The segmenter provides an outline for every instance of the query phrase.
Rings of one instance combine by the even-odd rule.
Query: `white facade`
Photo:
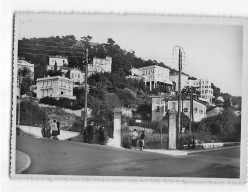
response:
[[[82,84],[85,80],[85,73],[78,69],[74,68],[66,67],[62,67],[61,70],[64,74],[67,77],[72,80],[74,84],[77,83]]]
[[[69,71],[70,76],[69,78],[73,80],[74,83],[80,83],[80,84],[84,82],[85,80],[85,73],[84,73],[77,69],[73,69]]]
[[[105,72],[111,72],[112,68],[112,57],[107,56],[106,59],[98,58],[94,57],[93,60],[93,66],[97,67],[101,67],[102,71]]]
[[[193,100],[193,109],[194,121],[197,122],[201,120],[202,119],[207,116],[206,113],[206,105],[196,100]],[[182,113],[182,109],[187,108],[187,112],[183,112],[189,117],[190,117],[190,99],[183,99],[183,105],[181,101],[181,107],[181,111]],[[168,110],[174,110],[178,111],[178,100],[176,99],[172,100],[169,100],[168,103]]]
[[[201,92],[200,95],[201,100],[209,103],[212,103],[212,98],[214,97],[213,94],[213,89],[211,88],[211,84],[212,84],[210,80],[206,79],[199,79],[195,80],[188,80],[187,85],[188,86],[192,86],[198,88],[199,88],[200,92]]]
[[[166,104],[164,100],[163,102],[164,97],[162,96],[153,96],[152,99],[152,121],[158,121],[162,120],[164,116],[167,109],[167,102]]]
[[[170,71],[168,68],[161,67],[156,65],[151,65],[153,66],[144,67],[140,68],[140,70],[144,79],[145,85],[150,88],[150,90],[157,87],[159,85],[173,85],[172,81],[170,79],[170,75],[169,77]]]
[[[182,89],[187,86],[187,84],[189,76],[185,74],[182,73],[181,76],[181,89]],[[170,79],[174,82],[176,83],[175,90],[178,91],[178,84],[179,86],[178,81],[179,77],[179,73],[177,73],[173,75],[170,75]]]
[[[67,57],[63,56],[59,56],[60,55],[56,56],[49,56],[49,64],[47,66],[47,70],[54,70],[55,61],[57,65],[57,70],[61,70],[59,69],[64,66],[68,66],[68,61]]]
[[[101,73],[105,72],[104,71],[102,67],[100,66],[96,66],[92,64],[89,64],[88,67],[88,76],[90,76],[94,74]]]
[[[130,69],[131,75],[127,76],[126,78],[134,79],[141,80],[143,78],[141,70],[138,68],[132,68]]]
[[[18,69],[22,69],[24,67],[29,68],[30,72],[30,76],[33,80],[34,78],[34,64],[32,64],[24,60],[20,60],[22,59],[18,60],[17,61],[17,65]]]
[[[73,82],[71,79],[64,77],[59,76],[49,77],[49,76],[45,78],[38,78],[37,81],[37,98],[39,99],[45,97],[50,97],[59,98],[63,97],[71,99],[75,99],[77,97],[73,96]]]

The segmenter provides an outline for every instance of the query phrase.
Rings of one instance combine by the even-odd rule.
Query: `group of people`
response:
[[[131,149],[136,149],[138,145],[140,147],[140,151],[142,151],[144,147],[144,143],[145,133],[143,129],[142,132],[140,136],[139,135],[136,129],[135,128],[131,135]]]
[[[55,120],[48,119],[43,127],[41,131],[43,138],[49,138],[58,140],[58,137],[56,136],[60,135],[60,123],[59,121],[54,119]]]
[[[94,142],[94,139],[98,145],[99,144],[103,145],[105,141],[105,131],[104,126],[95,127],[94,129],[94,125],[93,121],[90,125],[85,128],[83,128],[83,132],[81,133],[83,133],[84,143],[90,143]]]

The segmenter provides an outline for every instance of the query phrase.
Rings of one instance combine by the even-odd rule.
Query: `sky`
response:
[[[173,53],[173,49],[176,45],[182,47],[184,52],[183,63],[183,72],[198,78],[210,79],[214,85],[220,88],[222,92],[226,92],[236,96],[241,96],[242,66],[242,53],[243,30],[241,26],[235,25],[197,24],[185,24],[161,22],[153,22],[149,21],[145,22],[136,21],[114,20],[101,19],[100,21],[83,19],[77,18],[73,20],[68,20],[62,17],[53,19],[51,15],[49,18],[36,18],[20,20],[18,28],[18,39],[26,38],[56,36],[74,35],[78,40],[81,37],[89,35],[93,37],[92,42],[106,43],[108,38],[112,38],[122,49],[135,52],[136,56],[146,60],[149,59],[156,60],[159,62],[163,62],[173,68],[178,69],[177,58],[178,57],[176,52]]]

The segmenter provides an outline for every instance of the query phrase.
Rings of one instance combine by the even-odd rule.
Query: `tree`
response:
[[[30,91],[30,86],[32,85],[33,81],[31,78],[31,72],[29,68],[27,67],[23,67],[19,69],[18,70],[18,77],[20,84],[20,91],[21,95],[23,95]]]
[[[55,59],[54,70],[55,71],[57,71],[57,63]]]
[[[18,75],[22,77],[23,78],[32,76],[31,75],[31,70],[27,67],[24,66],[24,67],[18,69]]]
[[[107,43],[111,45],[114,45],[115,43],[115,42],[112,38],[108,38]]]

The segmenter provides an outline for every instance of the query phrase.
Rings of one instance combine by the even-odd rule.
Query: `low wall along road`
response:
[[[35,137],[38,138],[43,138],[42,134],[41,133],[41,127],[27,126],[20,125],[20,129],[24,132],[30,134],[30,135]],[[75,132],[60,130],[60,135],[58,137],[59,140],[66,140],[79,136],[80,134],[79,132]]]

